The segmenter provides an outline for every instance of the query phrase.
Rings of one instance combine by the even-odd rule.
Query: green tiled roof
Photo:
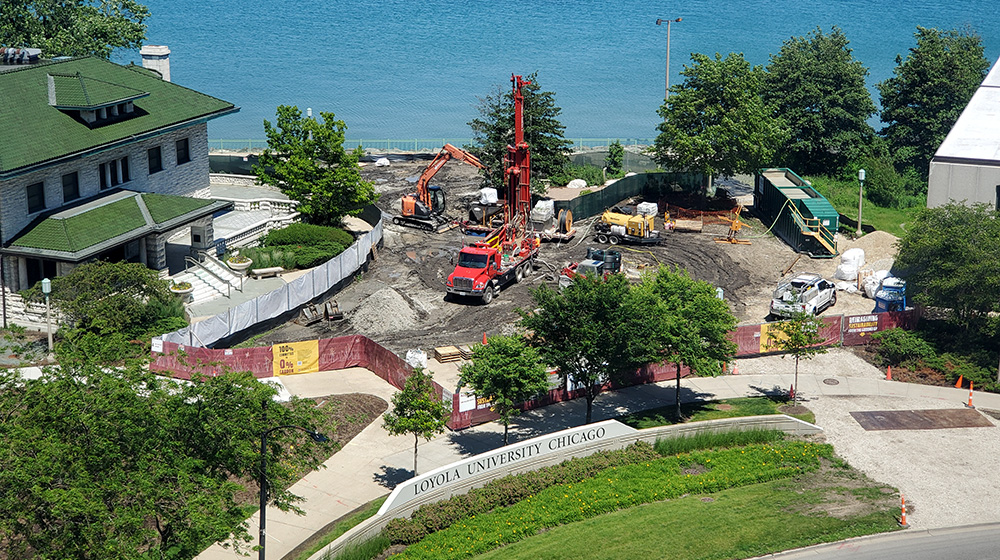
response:
[[[50,99],[50,104],[55,107],[65,109],[94,109],[136,99],[144,96],[149,93],[129,87],[86,77],[78,72],[74,74],[49,74],[55,99]]]
[[[146,70],[136,66],[122,66],[103,59],[89,57],[42,63],[0,73],[0,91],[4,100],[0,112],[0,175],[58,158],[141,136],[182,123],[208,119],[239,110],[230,103],[163,80]],[[79,120],[69,111],[61,110],[49,104],[49,75],[74,75],[80,73],[88,87],[100,82],[150,94],[133,101],[138,115],[92,128]],[[97,98],[106,99],[115,95],[110,87],[101,91]]]
[[[190,198],[184,197],[146,193],[141,195],[150,215],[155,223],[160,224],[187,213],[204,207],[213,204],[212,200]]]
[[[232,205],[231,203],[177,196],[117,191],[68,209],[61,209],[30,226],[8,246],[8,251],[17,254],[41,254],[63,260],[80,260],[115,245],[158,231],[165,231]]]

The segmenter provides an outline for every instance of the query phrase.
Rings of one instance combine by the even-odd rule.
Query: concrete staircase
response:
[[[188,266],[187,270],[171,278],[175,282],[190,282],[195,290],[189,296],[188,303],[200,303],[221,297],[230,297],[232,291],[242,291],[242,274],[233,271],[227,266],[216,258],[206,255],[201,262],[190,259],[186,261]]]

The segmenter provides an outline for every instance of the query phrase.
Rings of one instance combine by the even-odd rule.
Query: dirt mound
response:
[[[410,329],[417,325],[418,315],[404,297],[391,287],[381,289],[364,299],[358,307],[354,310],[349,319],[354,328],[365,334],[376,335]]]

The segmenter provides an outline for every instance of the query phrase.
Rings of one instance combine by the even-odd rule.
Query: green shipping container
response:
[[[761,169],[757,176],[754,192],[754,206],[766,225],[773,223],[772,231],[793,248],[796,252],[805,253],[815,258],[831,258],[837,254],[834,234],[839,228],[839,214],[830,203],[804,180],[791,170],[783,168]]]

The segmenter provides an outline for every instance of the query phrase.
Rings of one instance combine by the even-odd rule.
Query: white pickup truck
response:
[[[769,317],[791,317],[799,313],[804,313],[816,315],[835,304],[837,299],[835,285],[818,274],[810,273],[802,273],[789,280],[781,282],[773,293]]]

